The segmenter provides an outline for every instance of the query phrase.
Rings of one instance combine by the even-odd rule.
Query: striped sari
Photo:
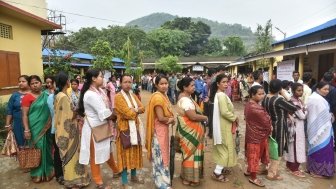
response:
[[[184,113],[180,113],[178,117],[178,134],[180,137],[180,141],[181,149],[183,157],[181,169],[181,178],[184,180],[195,183],[198,183],[203,176],[204,147],[204,137],[205,131],[203,127],[200,122],[195,122],[189,119]],[[195,110],[198,115],[202,113],[198,104],[189,98],[183,97],[178,101],[179,112],[184,112],[188,110]]]

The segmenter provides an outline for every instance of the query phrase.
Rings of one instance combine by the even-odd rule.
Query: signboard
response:
[[[192,70],[195,71],[203,71],[204,70],[204,66],[202,65],[193,65]]]
[[[292,80],[292,73],[295,69],[295,60],[286,60],[288,61],[283,61],[278,63],[277,68],[277,79],[284,80],[288,80],[288,81]]]

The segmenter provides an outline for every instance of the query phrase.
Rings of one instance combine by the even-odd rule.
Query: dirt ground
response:
[[[219,188],[234,189],[252,189],[259,188],[249,183],[247,178],[243,174],[243,170],[245,169],[244,156],[244,141],[245,125],[243,117],[243,110],[244,106],[242,102],[238,102],[234,104],[235,108],[240,120],[241,146],[238,158],[238,165],[233,168],[232,174],[228,177],[230,181],[226,183],[220,183],[211,179],[211,175],[215,166],[213,162],[211,153],[212,149],[212,141],[208,138],[205,153],[205,176],[200,186],[192,187],[184,186],[179,178],[181,159],[181,155],[177,154],[175,161],[175,171],[173,183],[173,189],[186,189],[190,188],[205,189],[215,189]],[[12,158],[0,156],[0,189],[19,189],[23,188],[36,189],[60,189],[65,188],[58,184],[54,179],[47,183],[35,184],[31,182],[29,173],[23,173],[23,171],[18,168],[18,163]],[[285,164],[282,160],[280,171],[285,180],[281,181],[269,181],[263,176],[258,176],[265,184],[267,189],[327,189],[336,188],[336,177],[329,179],[323,179],[313,178],[308,175],[304,178],[297,178],[285,170]],[[155,189],[151,173],[152,168],[144,153],[144,168],[138,171],[139,175],[145,180],[145,184],[141,185],[130,185],[130,188],[139,189]],[[112,188],[116,189],[120,188],[121,184],[120,179],[112,179],[112,171],[105,165],[103,165],[103,175],[105,183],[112,185]],[[142,95],[142,101],[145,106],[147,105],[151,94],[143,90]],[[95,188],[95,186],[92,182],[87,188]],[[146,122],[145,116],[147,115],[143,114],[141,119]],[[304,169],[304,166],[300,168]]]

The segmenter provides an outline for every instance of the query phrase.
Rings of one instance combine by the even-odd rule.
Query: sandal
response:
[[[280,175],[276,175],[272,177],[267,175],[266,178],[267,179],[272,181],[283,180],[283,179]]]
[[[244,176],[250,176],[252,174],[249,172],[244,172],[244,174],[243,172]]]
[[[223,169],[222,172],[222,174],[227,175],[228,175],[232,174],[232,170],[230,169]]]
[[[305,174],[300,171],[291,171],[291,174],[301,178],[305,178],[307,176],[303,175]]]
[[[260,179],[257,178],[253,180],[252,180],[250,177],[249,182],[257,186],[261,187],[265,187],[265,186]]]
[[[113,177],[111,178],[120,178],[121,177],[121,173],[113,173]]]
[[[188,186],[190,186],[191,182],[184,180],[182,180],[182,184]]]
[[[195,186],[199,186],[200,184],[200,182],[190,182],[190,184],[188,185],[195,187]]]
[[[64,185],[65,181],[63,176],[59,176],[61,177],[56,178],[56,180],[60,185]]]
[[[220,174],[218,175],[214,172],[213,171],[212,178],[213,179],[217,181],[222,182],[224,183],[229,181],[229,179],[225,177],[225,175],[224,174]]]
[[[145,183],[144,180],[140,180],[139,177],[135,176],[136,177],[131,177],[131,182],[133,182],[139,184],[144,184]]]
[[[108,186],[104,184],[99,184],[101,185],[96,185],[96,188],[99,189],[112,189],[112,187],[110,186]]]

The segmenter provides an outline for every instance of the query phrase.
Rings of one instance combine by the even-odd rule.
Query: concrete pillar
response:
[[[269,68],[268,72],[269,74],[269,78],[271,81],[273,74],[273,60],[270,60],[269,64]]]
[[[85,75],[84,70],[84,68],[80,68],[80,75],[83,75],[81,76]]]
[[[232,73],[238,75],[238,66],[236,66],[238,65],[234,66],[234,73]]]
[[[300,54],[299,57],[299,63],[298,70],[300,75],[300,79],[302,79],[304,68],[304,54]]]
[[[256,61],[253,61],[253,63],[252,61],[253,71],[256,71],[257,67]]]

